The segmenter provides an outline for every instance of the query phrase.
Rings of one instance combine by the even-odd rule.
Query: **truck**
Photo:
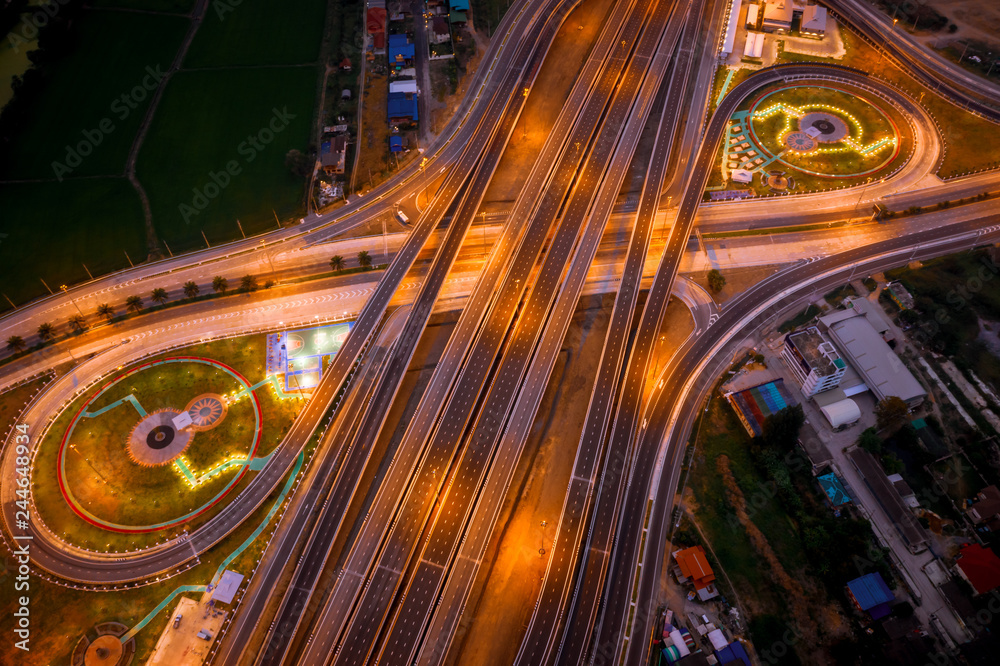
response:
[[[409,224],[409,219],[402,210],[396,210],[396,216],[398,220],[404,224]]]

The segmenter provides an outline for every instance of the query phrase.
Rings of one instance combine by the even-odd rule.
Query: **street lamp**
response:
[[[68,295],[68,288],[65,284],[60,286],[60,290],[68,296],[73,304],[76,308],[81,316],[83,316],[82,310],[79,307],[73,298],[73,297]]]

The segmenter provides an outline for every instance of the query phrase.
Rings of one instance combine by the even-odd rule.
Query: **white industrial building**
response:
[[[793,14],[793,8],[791,0],[777,0],[773,2],[768,2],[764,4],[762,29],[766,32],[788,33],[791,29]]]
[[[847,366],[832,343],[825,338],[815,326],[785,336],[782,354],[799,383],[805,396],[810,397],[817,393],[837,387],[847,370]]]
[[[733,52],[737,29],[739,26],[739,19],[742,7],[742,0],[732,0],[731,9],[727,20],[721,52],[721,57],[726,58]]]
[[[809,5],[803,8],[800,23],[799,31],[801,35],[806,36],[818,37],[822,38],[825,34],[827,21],[827,8],[816,5]]]

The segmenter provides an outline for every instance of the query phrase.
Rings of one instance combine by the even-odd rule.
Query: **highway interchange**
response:
[[[137,267],[40,300],[0,319],[8,335],[153,285],[174,287],[192,279],[207,287],[213,274],[271,266],[284,278],[321,271],[334,237],[402,207],[413,226],[393,240],[388,269],[372,274],[291,284],[247,304],[211,301],[157,313],[154,327],[139,318],[4,366],[1,387],[54,367],[74,351],[81,362],[37,397],[24,414],[37,442],[62,405],[126,362],[213,336],[348,318],[356,321],[349,338],[269,463],[232,503],[191,535],[138,553],[95,553],[65,543],[35,522],[33,565],[56,580],[98,588],[147,584],[187,569],[266,501],[316,432],[320,441],[223,641],[215,663],[444,663],[577,302],[586,289],[617,292],[611,322],[541,588],[516,660],[522,664],[642,663],[648,643],[678,473],[692,422],[724,359],[763,322],[817,289],[901,263],[1000,240],[1000,227],[989,201],[877,228],[870,242],[819,258],[795,262],[707,318],[707,308],[696,313],[699,334],[686,340],[651,387],[647,379],[656,338],[695,226],[704,231],[836,221],[865,215],[874,201],[892,200],[896,208],[1000,189],[995,171],[943,183],[932,177],[943,146],[932,118],[915,100],[866,73],[827,65],[795,64],[763,69],[730,91],[702,128],[725,2],[713,0],[616,1],[515,202],[496,219],[487,257],[472,257],[472,226],[551,44],[577,0],[520,0],[506,14],[459,110],[422,161],[340,209],[265,236]],[[731,113],[758,89],[779,81],[832,81],[870,91],[898,107],[911,123],[915,154],[900,171],[870,187],[749,202],[702,205],[703,194]],[[463,313],[358,525],[346,524],[374,448],[430,315],[460,306]],[[921,79],[957,103],[995,120],[1000,92],[903,39],[888,44],[893,59],[913,64]],[[650,116],[660,117],[641,195],[635,206],[620,205],[618,194]],[[835,0],[830,7],[871,38],[887,37],[885,19],[855,0]],[[3,451],[3,511],[6,527],[12,525],[14,458],[8,445]],[[625,219],[631,230],[627,244],[608,240],[609,221]],[[292,581],[265,615],[282,574]],[[440,186],[422,210],[415,202],[432,183]],[[341,558],[329,558],[337,539],[348,542]],[[665,243],[651,242],[659,229],[666,230]],[[249,655],[255,635],[264,645]]]

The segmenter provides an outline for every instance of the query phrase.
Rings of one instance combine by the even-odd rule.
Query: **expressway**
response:
[[[622,368],[655,215],[673,146],[673,130],[680,120],[688,75],[686,66],[675,64],[646,177],[623,273],[577,452],[541,590],[517,659],[518,664],[544,664],[553,662],[564,624],[571,617],[578,626],[590,626],[594,609],[565,608],[569,585],[579,551],[601,458],[606,447],[605,438]],[[688,27],[679,50],[687,65],[691,63],[690,49],[701,26],[701,13],[708,3],[698,2],[686,15]],[[587,538],[592,541],[595,536],[591,531]]]
[[[252,485],[224,509],[183,541],[175,539],[155,549],[126,557],[94,554],[70,547],[59,540],[39,521],[33,521],[30,528],[34,539],[33,563],[54,575],[78,582],[101,584],[143,580],[182,567],[220,540],[255,510],[274,489],[324,417],[382,319],[387,307],[430,236],[461,191],[491,136],[506,104],[489,105],[476,127],[473,137],[463,147],[461,158],[428,209],[423,213],[361,311],[350,334],[306,406]],[[13,484],[5,481],[0,489],[4,519],[8,527],[14,524],[15,497]],[[0,467],[5,473],[4,479],[13,480],[16,460],[13,447],[6,447]],[[532,20],[518,43],[529,43],[546,20]],[[506,87],[498,86],[494,99],[507,100],[518,88],[507,77]],[[36,445],[45,435],[36,425],[45,421],[39,417],[31,434]],[[531,14],[541,19],[548,19],[548,11]],[[549,0],[553,9],[558,0]]]
[[[400,335],[395,349],[371,401],[364,408],[364,418],[354,437],[347,434],[338,437],[348,450],[346,463],[333,484],[319,519],[283,600],[265,647],[258,659],[258,663],[279,663],[288,659],[293,640],[340,529],[360,483],[374,446],[410,361],[447,277],[454,265],[471,224],[525,102],[526,96],[515,92],[531,86],[550,43],[572,5],[562,5],[537,24],[538,33],[522,43],[523,67],[509,72],[511,94],[499,96],[493,102],[501,117],[468,186],[464,188],[465,194],[441,244]]]
[[[645,378],[645,360],[639,359],[642,367],[629,370],[636,373],[637,386],[632,398],[632,415],[619,432],[617,426],[611,442],[625,460],[617,479],[612,480],[614,497],[624,497],[604,510],[599,498],[593,530],[608,535],[600,545],[609,552],[611,544],[610,536],[616,534],[606,582],[602,580],[600,570],[589,578],[595,582],[588,585],[586,577],[580,586],[589,599],[598,593],[595,588],[599,584],[604,600],[592,643],[589,636],[575,644],[591,651],[587,653],[592,658],[598,649],[617,654],[630,645],[630,634],[626,630],[631,598],[621,594],[612,594],[613,590],[630,589],[644,539],[648,480],[651,469],[642,465],[633,449],[632,437],[636,430],[643,436],[643,428],[636,428],[636,419],[643,394],[642,382]],[[691,168],[691,178],[678,209],[678,213],[647,300],[634,347],[640,351],[652,348],[659,331],[659,325],[681,257],[685,249],[708,176],[714,165],[723,134],[732,114],[742,101],[760,87],[777,81],[812,80],[818,77],[830,78],[858,86],[871,85],[867,74],[844,68],[815,65],[781,65],[759,71],[733,89],[722,102],[710,121],[699,153]],[[602,483],[602,491],[609,482],[606,478]]]
[[[523,1],[508,13],[469,96],[433,151],[425,171],[414,165],[351,206],[271,236],[180,257],[93,281],[0,319],[9,333],[139,289],[195,280],[207,288],[212,274],[263,265],[281,251],[290,270],[303,270],[298,258],[323,256],[316,245],[393,209],[443,177],[439,193],[419,217],[374,289],[359,275],[354,302],[364,301],[353,332],[285,439],[249,489],[189,537],[124,557],[76,549],[35,522],[33,562],[59,578],[96,585],[135,584],[184,570],[262,504],[308,441],[329,420],[336,396],[346,387],[345,408],[337,409],[272,551],[231,633],[223,663],[235,663],[259,626],[270,588],[298,542],[307,541],[258,663],[287,663],[297,640],[305,663],[443,662],[576,303],[587,280],[636,144],[669,63],[675,70],[664,89],[666,102],[630,238],[605,348],[545,579],[518,658],[520,664],[642,661],[678,467],[691,421],[713,375],[703,371],[720,349],[757,323],[762,309],[789,302],[803,284],[840,279],[843,262],[872,266],[900,263],[901,252],[935,255],[969,242],[970,232],[990,241],[999,233],[977,218],[884,241],[790,268],[744,294],[703,334],[687,342],[652,391],[646,384],[651,353],[694,223],[708,229],[833,220],[871,200],[903,202],[996,188],[1000,180],[993,172],[944,184],[927,182],[942,148],[931,117],[907,96],[860,72],[835,66],[787,65],[763,69],[730,92],[706,128],[704,142],[685,170],[677,214],[663,211],[662,191],[676,146],[698,31],[681,28],[702,23],[706,0],[616,3],[602,34],[474,285],[464,312],[330,590],[316,590],[388,412],[432,310],[438,308],[466,237],[550,42],[576,0]],[[897,105],[912,122],[917,144],[913,159],[888,181],[839,193],[701,206],[702,193],[732,111],[757,89],[774,82],[829,80],[873,91]],[[99,378],[144,351],[122,331],[144,328],[134,320],[86,340],[95,353],[49,387],[26,414],[34,443],[42,440],[54,408],[93,385],[76,386],[78,377]],[[941,87],[950,68],[904,42],[890,52],[904,62],[923,59],[919,77],[984,116],[1000,120],[1000,111],[971,97],[993,93],[966,80]],[[672,219],[673,224],[630,348],[628,338],[654,227]],[[828,4],[869,34],[885,36],[885,26],[854,0],[831,0]],[[8,482],[0,489],[5,523],[11,525],[14,491]],[[438,247],[419,284],[413,278],[419,257],[427,257],[433,239]],[[245,309],[239,304],[205,302],[193,308],[204,313]],[[386,314],[408,289],[414,306],[386,320]],[[27,359],[9,369],[20,373],[55,361]],[[0,472],[12,480],[14,457],[6,446]],[[247,323],[272,323],[276,310],[265,310]],[[306,295],[320,286],[305,284],[297,292]]]
[[[488,321],[480,327],[479,336],[449,397],[447,389],[452,371],[447,367],[437,371],[400,445],[403,455],[397,454],[345,566],[335,585],[325,612],[304,661],[314,663],[330,652],[341,627],[347,625],[357,597],[375,587],[366,583],[372,563],[385,536],[386,528],[395,525],[407,531],[401,536],[396,557],[406,556],[421,520],[402,520],[395,514],[405,495],[415,493],[416,500],[403,504],[404,510],[426,517],[426,506],[436,495],[474,408],[520,303],[541,248],[584,155],[577,145],[587,145],[594,134],[605,103],[615,87],[641,23],[633,18],[626,26],[620,42],[615,39],[612,54],[579,115],[579,119],[568,141],[558,140],[565,153],[543,194],[530,191],[528,201],[540,195],[542,199],[529,224],[490,307]],[[575,237],[574,225],[562,223],[546,254],[547,270],[559,273]],[[399,568],[379,568],[386,578],[384,585],[395,587],[391,574]],[[475,321],[483,315],[467,308],[462,318]],[[425,452],[422,445],[433,433],[433,437]],[[584,81],[581,88],[590,90],[591,82]],[[589,178],[593,179],[595,167],[591,166]],[[639,9],[637,16],[641,19],[645,11]]]

